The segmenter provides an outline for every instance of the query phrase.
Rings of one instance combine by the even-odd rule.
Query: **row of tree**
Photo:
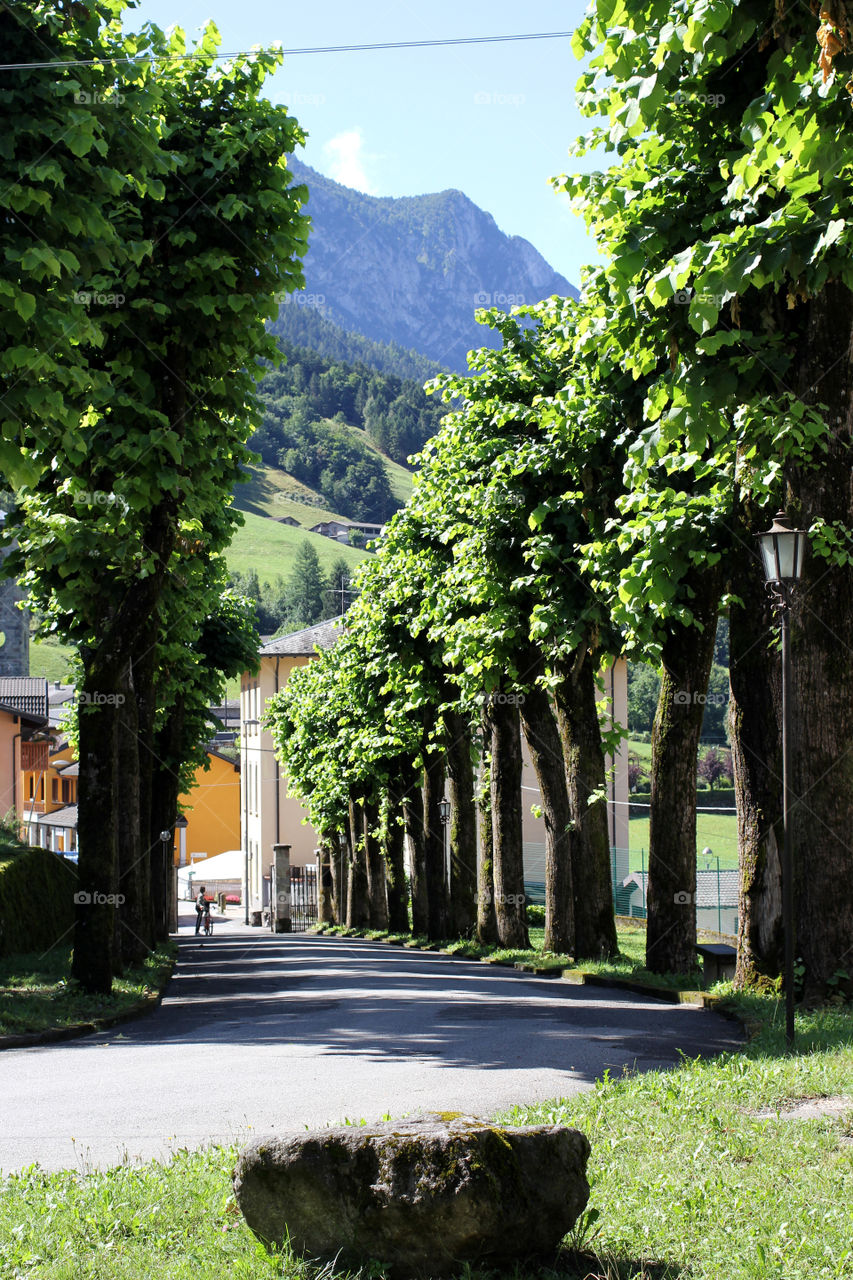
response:
[[[93,4],[21,3],[0,10],[0,40],[9,69],[3,75],[7,125],[0,163],[7,208],[3,224],[0,461],[18,503],[8,526],[18,545],[9,561],[48,628],[79,650],[79,854],[73,974],[90,992],[109,992],[113,976],[169,932],[172,846],[177,802],[208,733],[208,705],[222,698],[225,678],[255,664],[256,645],[244,602],[230,596],[222,554],[239,519],[228,498],[249,455],[246,440],[261,418],[254,381],[277,353],[263,320],[276,314],[278,296],[301,285],[298,259],[307,245],[306,190],[293,184],[285,158],[304,137],[295,119],[260,95],[281,55],[258,52],[219,63],[217,30],[210,24],[192,49],[177,28],[166,35],[149,23],[141,34],[121,33],[122,0]]]
[[[414,495],[361,575],[349,627],[337,647],[294,675],[271,713],[279,751],[329,849],[349,830],[348,919],[380,921],[401,892],[401,832],[411,840],[413,920],[432,935],[473,927],[507,945],[524,944],[519,718],[539,777],[547,843],[546,947],[585,957],[615,949],[605,806],[605,749],[596,701],[597,674],[620,653],[663,669],[652,737],[647,963],[652,970],[687,972],[695,960],[697,752],[720,610],[730,617],[730,723],[742,862],[738,981],[781,972],[778,625],[766,596],[754,538],[781,503],[810,535],[811,551],[793,607],[795,757],[791,813],[796,851],[797,942],[807,994],[824,990],[853,945],[853,703],[853,650],[842,641],[853,625],[853,491],[850,487],[853,296],[850,100],[832,60],[849,61],[846,25],[829,5],[820,28],[808,9],[721,1],[660,7],[655,0],[600,0],[575,34],[575,50],[591,59],[579,90],[582,109],[608,119],[575,149],[604,145],[617,152],[611,169],[558,180],[593,230],[605,264],[587,272],[582,302],[555,299],[512,316],[484,315],[503,343],[474,357],[472,376],[445,379],[442,394],[457,405],[424,453]],[[437,804],[448,775],[453,813],[449,869],[442,858]],[[474,758],[481,760],[482,850],[474,849]],[[385,840],[384,870],[374,834]]]

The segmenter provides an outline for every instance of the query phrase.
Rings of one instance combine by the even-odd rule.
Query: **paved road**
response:
[[[437,1109],[488,1115],[513,1103],[529,1103],[589,1088],[603,1072],[671,1066],[681,1052],[696,1056],[738,1047],[737,1025],[710,1012],[620,992],[581,987],[373,943],[302,935],[274,936],[228,920],[204,943],[182,926],[179,965],[158,1012],[108,1032],[61,1044],[0,1052],[0,1170],[11,1171],[36,1162],[49,1169],[106,1165],[163,1156],[181,1147],[197,1148],[212,1140],[244,1140],[255,1133]]]

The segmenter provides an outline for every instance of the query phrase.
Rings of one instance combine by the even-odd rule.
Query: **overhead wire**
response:
[[[568,38],[574,35],[573,31],[521,33],[482,36],[386,42],[331,46],[312,46],[280,50],[287,57],[309,55],[426,48]],[[100,65],[136,64],[152,61],[186,60],[196,58],[210,59],[210,55],[202,51],[182,53],[131,56],[116,58],[104,58],[0,64],[0,71],[48,69],[64,69]],[[262,52],[278,51],[278,46],[273,45],[235,52],[214,55],[211,61],[224,61],[256,55]]]

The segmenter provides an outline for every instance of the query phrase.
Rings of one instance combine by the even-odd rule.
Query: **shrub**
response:
[[[46,950],[54,945],[70,928],[74,921],[74,906],[73,897],[77,880],[76,868],[55,853],[39,848],[6,849],[0,849],[0,955]]]

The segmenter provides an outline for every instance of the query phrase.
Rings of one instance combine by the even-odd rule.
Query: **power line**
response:
[[[374,43],[334,46],[315,46],[281,50],[286,57],[306,55],[439,47],[568,38],[574,35],[573,31],[507,34],[502,35]],[[153,61],[178,61],[209,56],[200,52],[191,53],[80,60],[32,62],[15,64],[0,64],[0,71],[20,69],[63,69],[99,65],[135,64]],[[212,61],[220,61],[243,57],[250,57],[260,52],[270,52],[269,48],[217,54]]]

